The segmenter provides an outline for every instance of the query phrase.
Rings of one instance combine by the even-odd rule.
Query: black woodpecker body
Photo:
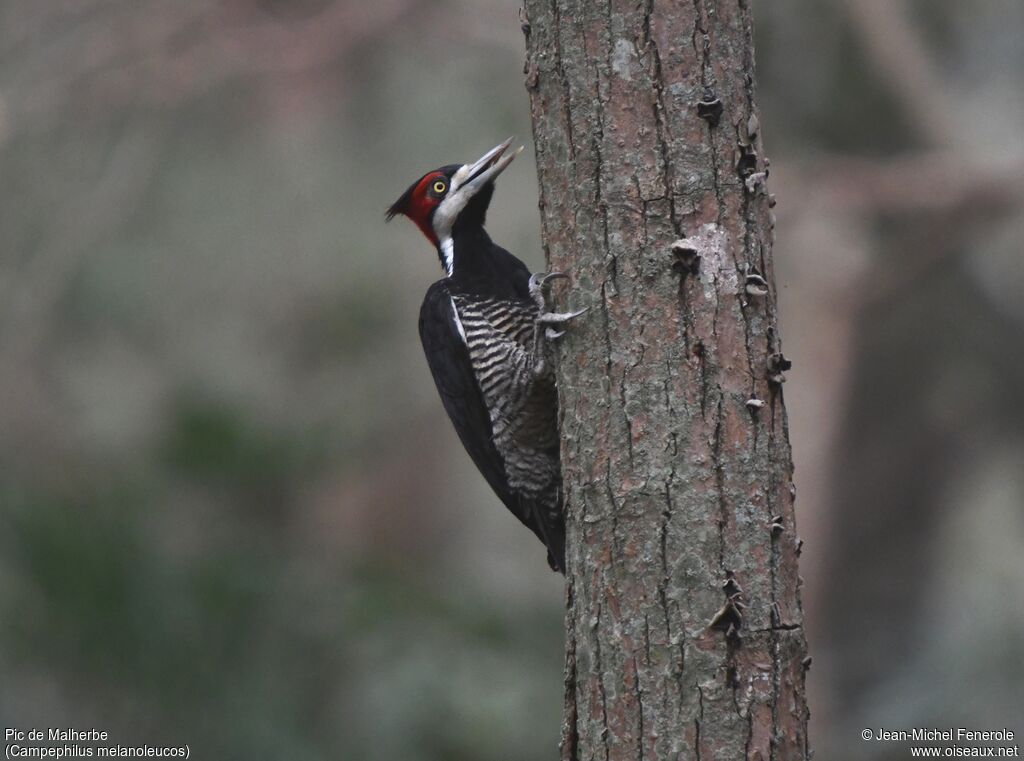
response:
[[[511,138],[471,164],[446,166],[423,175],[388,209],[388,220],[400,213],[413,221],[436,248],[446,276],[429,287],[420,311],[419,330],[426,358],[445,409],[473,462],[508,509],[538,536],[548,549],[548,562],[555,571],[565,572],[565,534],[557,423],[557,396],[551,367],[546,358],[546,343],[562,334],[554,329],[581,313],[555,314],[546,308],[551,282],[561,274],[532,275],[522,262],[492,241],[483,227],[495,180],[519,152],[506,154]]]

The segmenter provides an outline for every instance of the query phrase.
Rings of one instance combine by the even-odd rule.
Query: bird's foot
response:
[[[539,377],[549,371],[545,358],[545,342],[556,340],[565,334],[565,330],[557,330],[555,326],[564,325],[589,310],[585,308],[574,312],[554,312],[549,306],[552,282],[559,279],[568,279],[568,276],[560,272],[538,273],[531,276],[529,283],[529,290],[540,312],[535,321],[533,354],[534,360],[534,377]]]
[[[548,311],[547,302],[551,295],[551,288],[554,281],[561,279],[569,279],[565,273],[559,272],[552,272],[548,273],[536,273],[531,275],[529,282],[529,291],[539,309],[542,313]]]
[[[535,302],[540,313],[537,319],[537,324],[544,327],[544,336],[549,340],[554,340],[564,335],[565,330],[557,330],[551,326],[564,324],[585,313],[589,308],[585,308],[574,312],[559,313],[551,310],[548,303],[551,298],[551,288],[554,281],[560,279],[569,279],[566,274],[558,272],[532,274],[529,283],[529,291]]]

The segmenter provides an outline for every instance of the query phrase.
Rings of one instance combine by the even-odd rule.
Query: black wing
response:
[[[490,417],[474,374],[467,348],[455,321],[454,306],[445,281],[438,281],[430,287],[422,304],[419,321],[419,330],[427,361],[443,404],[465,448],[485,479],[509,510],[541,539],[553,554],[549,561],[561,571],[564,566],[564,545],[552,547],[535,513],[535,506],[526,502],[509,487],[503,460],[494,444]]]

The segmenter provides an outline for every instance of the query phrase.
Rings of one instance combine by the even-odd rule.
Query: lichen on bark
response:
[[[754,91],[751,11],[746,1],[637,2],[568,0],[527,0],[523,27],[527,45],[525,72],[534,126],[543,238],[548,266],[572,274],[571,307],[591,307],[561,343],[558,367],[563,471],[569,530],[563,759],[807,759],[806,654],[800,603],[791,455],[780,383],[788,363],[781,354],[772,263],[773,217]]]

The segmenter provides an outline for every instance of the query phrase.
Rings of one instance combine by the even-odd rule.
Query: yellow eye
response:
[[[433,184],[433,191],[438,194],[444,193],[446,189],[446,184],[442,181],[438,181]]]

